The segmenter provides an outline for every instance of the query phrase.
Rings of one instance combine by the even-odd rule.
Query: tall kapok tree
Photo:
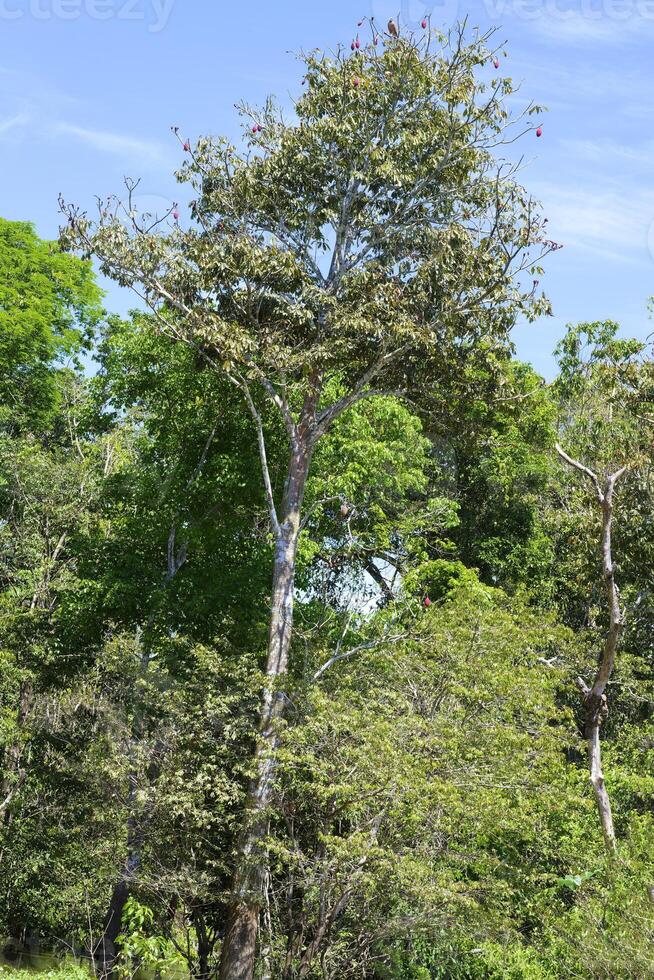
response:
[[[642,341],[617,338],[618,324],[610,321],[572,325],[556,350],[561,370],[553,389],[560,402],[559,434],[570,449],[570,454],[558,443],[556,449],[561,460],[584,477],[593,493],[601,520],[598,532],[601,556],[601,580],[605,594],[605,636],[591,683],[580,676],[576,682],[583,698],[584,732],[587,741],[590,778],[597,805],[606,850],[609,855],[617,854],[617,841],[611,804],[602,766],[601,731],[609,713],[608,690],[614,673],[619,645],[628,612],[617,582],[614,544],[614,505],[616,486],[631,476],[633,482],[651,452],[654,422],[652,376],[652,363]]]
[[[178,176],[194,190],[191,227],[180,227],[176,208],[161,217],[136,214],[131,182],[127,200],[100,202],[98,218],[62,203],[68,222],[61,239],[69,247],[97,257],[103,272],[139,293],[155,315],[159,329],[198,349],[198,356],[225,374],[240,391],[254,422],[275,546],[266,682],[240,846],[234,860],[233,898],[222,949],[221,977],[235,980],[252,977],[267,868],[265,839],[291,641],[296,554],[303,518],[303,496],[314,448],[331,424],[353,404],[375,393],[418,395],[461,367],[471,349],[504,342],[518,312],[531,317],[549,309],[533,285],[540,258],[551,249],[537,207],[516,181],[516,166],[501,159],[501,146],[531,130],[524,118],[511,118],[506,103],[513,84],[492,71],[489,36],[466,37],[462,27],[445,36],[431,32],[380,40],[375,30],[364,48],[303,55],[306,87],[289,122],[271,100],[262,111],[239,107],[246,127],[246,147],[241,151],[222,138],[183,143],[189,159]],[[289,442],[284,487],[276,487],[268,466],[262,399],[268,399],[282,417]],[[334,378],[345,392],[331,402],[325,392]]]

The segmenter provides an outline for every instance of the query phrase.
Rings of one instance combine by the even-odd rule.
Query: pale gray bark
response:
[[[279,746],[279,724],[284,712],[284,696],[279,684],[287,672],[293,621],[295,567],[301,520],[301,510],[313,448],[313,428],[311,421],[315,416],[315,399],[311,399],[311,405],[305,405],[305,424],[298,427],[292,446],[287,477],[279,516],[270,498],[271,518],[275,539],[275,549],[266,677],[259,724],[259,735],[255,751],[254,772],[247,794],[245,819],[239,846],[231,909],[221,957],[221,980],[248,980],[253,974],[260,912],[264,899],[267,870],[265,843],[268,825],[268,811],[273,789],[276,766],[276,753]],[[269,478],[264,470],[266,489],[270,486]],[[266,465],[264,452],[261,464]]]
[[[353,387],[350,393],[324,409],[318,409],[323,379],[316,373],[312,379],[297,423],[292,419],[286,400],[268,383],[262,386],[284,418],[289,436],[290,452],[286,481],[279,511],[276,506],[269,469],[262,420],[245,379],[238,378],[236,383],[242,389],[255,425],[264,484],[275,548],[266,676],[252,776],[246,798],[244,821],[237,853],[232,897],[221,954],[220,980],[250,980],[254,975],[260,915],[264,904],[268,865],[265,844],[279,748],[279,724],[284,714],[285,698],[281,685],[287,673],[292,632],[297,548],[302,525],[302,506],[314,447],[340,415],[359,401],[378,393],[369,385],[403,350],[399,348],[381,354]]]
[[[11,817],[10,805],[15,795],[24,783],[26,776],[26,770],[21,763],[24,748],[22,738],[31,704],[32,694],[31,683],[27,680],[22,680],[20,687],[16,720],[16,735],[5,751],[5,757],[3,763],[3,774],[0,792],[0,824],[9,824]]]
[[[612,548],[613,498],[616,482],[626,473],[627,467],[623,467],[607,477],[603,487],[593,471],[568,455],[558,444],[558,454],[568,465],[576,469],[589,479],[595,491],[595,495],[602,512],[602,568],[609,615],[609,627],[595,676],[590,686],[578,677],[577,684],[584,700],[585,714],[585,734],[588,750],[590,779],[595,797],[606,849],[610,856],[617,854],[617,844],[610,798],[606,787],[602,764],[601,741],[601,727],[608,714],[607,687],[613,673],[620,635],[623,627],[623,618],[618,587],[616,582]]]

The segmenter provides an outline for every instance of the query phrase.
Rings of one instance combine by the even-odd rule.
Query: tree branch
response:
[[[382,355],[361,377],[350,392],[319,413],[314,433],[314,440],[320,438],[334,421],[346,410],[362,399],[381,392],[375,392],[368,390],[368,385],[389,363],[407,350],[407,345]]]
[[[597,475],[591,470],[579,461],[572,458],[563,450],[559,443],[556,443],[556,450],[559,455],[567,464],[581,472],[591,480],[595,489],[598,500],[602,504],[604,500],[604,496]]]
[[[269,468],[262,420],[253,400],[249,387],[244,379],[239,379],[239,386],[243,392],[250,412],[255,423],[257,434],[257,438],[264,485],[271,523],[275,537],[279,540],[282,532],[276,509]]]
[[[602,513],[602,563],[609,615],[609,627],[596,673],[591,688],[580,676],[576,680],[576,684],[581,693],[585,707],[585,733],[588,749],[591,782],[595,796],[607,853],[612,856],[618,852],[610,798],[606,787],[602,765],[600,729],[608,714],[606,690],[613,672],[619,639],[623,624],[623,618],[613,562],[612,547],[613,493],[618,480],[629,468],[624,466],[606,478],[606,485],[603,491],[596,473],[571,457],[557,444],[556,449],[562,459],[589,479],[594,487]]]
[[[319,668],[312,677],[312,682],[316,681],[332,666],[339,661],[350,658],[358,653],[376,648],[389,643],[394,643],[406,638],[407,633],[391,636],[384,636],[376,640],[360,644],[349,650],[341,653],[336,653]]]

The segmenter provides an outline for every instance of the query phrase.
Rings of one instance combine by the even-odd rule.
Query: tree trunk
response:
[[[116,941],[121,929],[122,915],[129,893],[129,887],[126,875],[122,872],[120,878],[114,887],[104,924],[99,951],[99,976],[104,979],[112,976],[117,955]]]
[[[591,784],[595,797],[606,850],[610,857],[617,853],[617,844],[609,795],[605,784],[602,766],[600,729],[608,714],[607,687],[612,676],[623,622],[619,591],[615,578],[612,543],[613,497],[616,483],[627,470],[625,466],[607,477],[603,489],[595,472],[569,456],[557,443],[557,451],[564,461],[584,474],[592,482],[602,513],[602,568],[609,615],[609,627],[596,673],[591,688],[580,677],[576,682],[583,696],[585,709],[585,736],[587,741]]]
[[[588,746],[591,782],[595,796],[606,849],[608,854],[612,855],[617,852],[617,844],[614,827],[610,799],[605,785],[602,767],[600,737],[601,716],[605,711],[596,712],[588,719],[586,731]]]
[[[144,830],[136,810],[136,794],[139,778],[137,759],[137,748],[144,736],[142,717],[137,713],[129,739],[131,762],[127,803],[128,814],[127,823],[127,854],[112,893],[105,919],[100,951],[101,977],[112,977],[117,954],[116,940],[121,930],[122,914],[129,895],[134,877],[140,866]],[[167,555],[167,569],[163,587],[164,591],[187,560],[186,542],[178,548],[176,544],[176,531],[174,523],[169,533]],[[138,642],[143,644],[140,661],[140,679],[145,679],[150,669],[151,658],[148,637],[154,621],[154,612],[146,624],[144,641],[139,627],[137,631]],[[154,783],[159,776],[158,766],[151,766],[151,771],[147,774],[150,783]]]
[[[590,776],[607,853],[612,856],[618,851],[610,799],[606,788],[602,766],[600,730],[608,715],[608,706],[606,690],[613,672],[623,621],[618,588],[615,579],[612,549],[613,494],[615,483],[623,471],[609,478],[601,500],[603,520],[602,546],[603,572],[609,611],[609,628],[599,666],[592,688],[585,691],[586,717],[585,733],[588,746]]]
[[[326,916],[324,915],[316,930],[314,937],[303,954],[298,970],[298,977],[303,978],[307,977],[311,969],[315,957],[323,941],[330,930],[333,924],[347,906],[353,893],[353,889],[346,889]]]
[[[127,855],[119,877],[114,887],[105,919],[99,950],[100,977],[110,979],[113,975],[118,952],[116,941],[122,930],[122,918],[125,906],[129,897],[132,880],[140,865],[142,837],[136,816],[132,813],[128,819],[128,832]],[[130,791],[129,804],[133,805],[137,783],[136,773],[130,773]]]
[[[13,741],[6,750],[4,764],[4,772],[0,792],[0,824],[9,824],[11,817],[10,805],[15,794],[22,784],[25,777],[25,771],[21,764],[23,749],[23,733],[30,708],[32,691],[31,683],[24,679],[20,685],[18,706],[16,716],[16,729],[17,733]]]
[[[209,939],[204,918],[201,912],[193,912],[192,919],[195,928],[197,943],[197,968],[193,973],[194,980],[210,980],[210,959],[213,946]]]
[[[287,672],[292,629],[296,557],[300,526],[301,507],[312,454],[312,440],[307,427],[301,428],[292,448],[276,539],[265,689],[260,713],[259,736],[255,752],[254,771],[247,793],[244,822],[237,854],[233,891],[233,901],[229,911],[221,955],[220,980],[253,980],[260,915],[264,901],[267,869],[267,858],[264,841],[268,828],[268,810],[273,788],[276,766],[276,753],[279,743],[279,722],[284,714],[285,698],[279,684]]]

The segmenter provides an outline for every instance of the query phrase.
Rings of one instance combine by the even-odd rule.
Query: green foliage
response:
[[[117,972],[118,977],[130,980],[137,970],[160,973],[183,965],[184,959],[168,938],[151,934],[155,925],[154,916],[151,910],[133,898],[129,898],[123,912],[122,925],[123,931],[119,938],[121,950],[120,961]]]
[[[654,929],[649,899],[654,833],[649,811],[654,786],[649,594],[651,481],[644,459],[651,368],[644,349],[616,338],[612,324],[574,327],[561,349],[561,377],[549,388],[530,368],[486,350],[467,358],[461,377],[444,371],[441,390],[410,407],[396,396],[370,397],[341,415],[318,445],[306,494],[306,520],[301,540],[297,635],[268,840],[271,874],[263,946],[273,976],[396,977],[402,980],[649,976],[653,968],[645,937]],[[117,970],[128,976],[138,967],[194,975],[216,969],[244,795],[251,767],[268,607],[270,544],[252,419],[243,415],[240,391],[207,367],[203,355],[154,329],[155,320],[142,314],[108,321],[95,351],[100,369],[90,379],[49,366],[58,395],[36,431],[6,431],[0,446],[1,698],[3,907],[1,926],[9,936],[36,930],[55,949],[64,941],[84,950],[101,933],[107,904],[128,856],[136,862],[124,911]],[[553,459],[557,420],[565,446],[590,462],[599,445],[608,466],[619,451],[631,453],[635,464],[621,491],[615,534],[628,619],[604,741],[605,766],[620,839],[620,864],[607,865],[587,776],[574,677],[591,671],[603,625],[595,582],[597,517],[587,493]],[[274,492],[280,494],[284,476],[284,430],[259,391],[252,389],[263,421]],[[323,403],[334,404],[347,392],[347,371],[340,370],[325,384]]]
[[[579,743],[571,714],[557,704],[567,678],[544,663],[555,650],[571,649],[572,636],[522,607],[512,610],[503,595],[487,589],[485,603],[462,584],[453,599],[420,613],[407,608],[404,637],[333,665],[306,697],[307,713],[290,725],[284,742],[282,794],[273,811],[280,816],[271,846],[275,861],[274,893],[284,894],[294,910],[280,932],[294,943],[294,929],[311,936],[343,892],[352,893],[330,953],[331,969],[341,977],[357,976],[357,965],[384,951],[381,962],[401,937],[420,937],[437,947],[442,930],[482,944],[489,933],[517,945],[525,916],[532,919],[531,931],[545,921],[561,870],[575,866],[580,834],[599,839],[592,804],[583,801],[582,775],[567,776],[563,752]],[[536,953],[525,951],[523,960],[536,959]],[[381,951],[375,935],[385,936]]]
[[[99,303],[101,294],[94,280],[90,264],[61,253],[56,244],[40,240],[30,224],[0,219],[0,427],[13,429],[46,424],[61,397],[54,366],[71,359],[90,343],[92,333],[102,314]]]
[[[138,216],[131,200],[102,202],[96,221],[72,206],[61,238],[65,246],[97,257],[102,271],[146,297],[160,330],[195,347],[202,361],[227,374],[236,387],[262,388],[274,402],[296,410],[314,390],[327,411],[330,385],[339,384],[348,392],[407,390],[420,398],[444,379],[457,377],[473,354],[506,348],[508,332],[519,312],[531,318],[549,308],[532,284],[542,256],[552,249],[536,205],[516,180],[516,168],[493,154],[504,135],[522,123],[506,107],[513,87],[508,79],[486,80],[484,69],[490,58],[486,37],[453,32],[450,37],[434,36],[432,45],[413,37],[379,48],[371,43],[352,56],[342,49],[332,56],[314,52],[302,56],[306,87],[289,122],[271,99],[262,110],[239,107],[246,131],[242,149],[221,138],[203,137],[192,147],[178,176],[193,192],[191,227],[170,224],[169,215]]]
[[[360,573],[366,571],[376,590],[385,582],[386,598],[391,595],[400,577],[410,565],[425,556],[427,544],[449,550],[448,533],[457,522],[456,507],[452,500],[432,496],[430,484],[433,465],[430,442],[425,436],[419,419],[394,397],[369,399],[357,405],[336,422],[316,450],[314,470],[307,488],[307,532],[300,555],[309,563],[307,582],[315,591],[347,582],[351,588],[354,581],[362,592],[366,592],[366,581]]]
[[[551,480],[555,437],[556,405],[541,378],[528,366],[513,361],[501,361],[470,378],[475,397],[457,407],[461,428],[453,433],[453,453],[452,466],[460,503],[460,530],[455,536],[463,562],[477,568],[483,581],[502,586],[510,591],[526,589],[536,601],[548,601],[551,588],[552,545],[542,521],[542,499]]]
[[[607,867],[585,769],[574,677],[591,669],[595,632],[570,612],[594,582],[596,520],[586,494],[554,464],[551,450],[560,386],[546,387],[528,368],[505,360],[470,372],[471,400],[452,403],[453,418],[421,419],[394,397],[370,398],[342,416],[316,451],[302,544],[297,643],[304,653],[293,672],[268,844],[271,861],[269,959],[280,975],[284,960],[297,970],[315,938],[307,976],[318,975],[320,958],[337,977],[468,978],[649,975],[653,966],[642,936],[654,927],[645,885],[653,878],[651,674],[647,654],[648,599],[641,599],[627,631],[605,746],[605,763],[620,836],[621,866]],[[137,877],[123,919],[119,968],[127,975],[140,966],[198,972],[200,960],[215,968],[256,718],[270,549],[251,423],[241,414],[238,393],[199,364],[194,353],[155,333],[146,317],[108,323],[98,350],[100,370],[92,379],[70,379],[54,422],[54,442],[16,433],[2,440],[2,728],[4,793],[11,796],[2,828],[4,931],[36,930],[54,946],[62,939],[84,947],[99,930],[125,851],[128,820],[142,826]],[[626,598],[647,595],[649,477],[641,465],[625,483],[617,529]],[[579,452],[594,432],[584,421],[605,380],[598,354],[593,396],[566,393],[566,437]],[[283,444],[277,420],[263,407],[274,484],[280,485]],[[647,361],[629,374],[631,389],[648,394]],[[640,430],[624,407],[613,410],[629,439]],[[174,554],[185,559],[169,578],[171,528]],[[370,573],[371,565],[386,572],[389,594]],[[337,380],[327,400],[341,397]],[[562,612],[575,632],[557,623]]]
[[[469,595],[476,594],[478,601],[483,602],[490,594],[489,590],[481,584],[475,570],[467,568],[462,562],[440,559],[423,563],[410,571],[405,578],[405,587],[407,591],[412,592],[427,598],[432,602],[450,598],[461,588],[465,589]]]
[[[559,375],[551,385],[512,356],[507,335],[517,315],[536,316],[549,308],[533,282],[549,244],[535,206],[494,151],[510,127],[511,82],[488,72],[488,37],[430,34],[301,58],[307,84],[289,123],[271,100],[262,110],[239,107],[249,131],[241,148],[211,137],[197,141],[179,175],[194,193],[191,227],[158,216],[144,224],[130,205],[103,204],[96,224],[73,209],[63,240],[145,298],[149,311],[100,324],[99,294],[89,265],[39,241],[29,225],[0,221],[0,931],[19,946],[34,935],[53,950],[97,951],[110,907],[121,921],[115,975],[168,971],[208,980],[217,974],[253,761],[271,610],[270,566],[275,552],[275,520],[298,445],[312,458],[299,533],[297,611],[290,670],[279,679],[285,710],[272,729],[276,765],[263,848],[269,861],[257,964],[260,975],[351,980],[538,980],[653,976],[654,754],[652,445],[654,393],[651,353],[609,321],[572,325],[558,347]],[[613,467],[629,466],[617,494],[613,546],[626,621],[601,737],[607,785],[615,812],[620,858],[607,861],[588,776],[578,679],[592,676],[607,625],[598,550],[599,516],[592,492],[556,460],[556,440],[603,478]],[[98,371],[85,375],[78,360],[92,350]],[[87,974],[65,963],[52,977]]]

